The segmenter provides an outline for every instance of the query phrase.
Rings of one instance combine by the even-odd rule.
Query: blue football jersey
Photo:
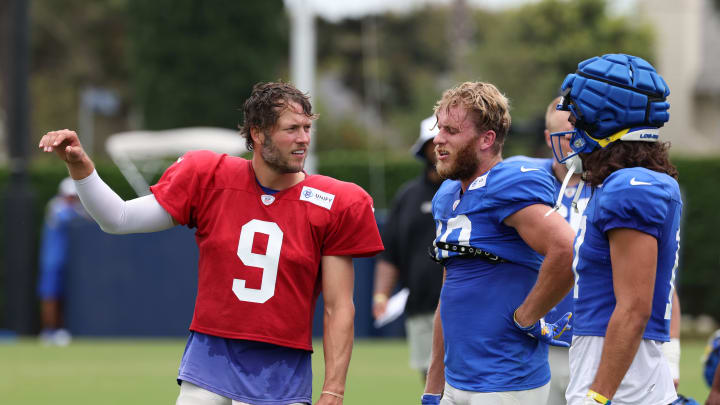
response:
[[[678,254],[680,239],[680,221],[682,204],[678,183],[668,175],[643,168],[626,168],[612,173],[601,186],[596,188],[581,220],[580,229],[575,239],[573,269],[575,273],[573,330],[575,335],[605,336],[608,323],[616,304],[613,286],[609,244],[606,233],[614,228],[631,228],[651,235],[658,240],[658,258],[651,317],[643,334],[644,339],[668,341],[674,279],[678,264]]]
[[[461,193],[460,182],[448,180],[443,183],[433,199],[433,213],[437,228],[437,241],[476,247],[500,256],[509,262],[494,264],[479,258],[459,258],[455,252],[437,251],[438,258],[446,259],[446,279],[442,289],[440,310],[445,344],[445,380],[456,389],[478,392],[491,392],[532,389],[546,384],[550,378],[547,356],[547,346],[530,337],[515,327],[512,318],[514,310],[521,304],[534,284],[543,258],[523,241],[515,229],[504,224],[507,217],[528,206],[538,204],[552,206],[555,188],[551,178],[543,168],[529,162],[501,162],[471,183],[465,193]]]
[[[588,185],[581,190],[581,195],[577,202],[577,210],[572,208],[571,204],[577,190],[577,185],[573,186],[568,186],[564,192],[558,212],[562,217],[566,219],[577,233],[582,215],[589,201],[592,191]],[[567,294],[565,298],[546,314],[544,318],[546,322],[553,323],[559,320],[562,316],[568,312],[573,312],[573,296],[572,291]],[[505,161],[513,161],[515,160],[533,163],[546,170],[552,177],[556,189],[555,194],[556,199],[562,184],[555,176],[552,169],[553,159],[536,158],[532,158],[524,156],[515,156]],[[571,344],[573,335],[572,329],[566,331],[557,339]]]

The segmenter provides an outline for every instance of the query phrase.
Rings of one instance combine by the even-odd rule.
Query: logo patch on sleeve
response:
[[[313,204],[317,205],[330,210],[335,197],[334,194],[327,193],[311,187],[304,186],[301,192],[300,197],[300,201],[306,201]]]

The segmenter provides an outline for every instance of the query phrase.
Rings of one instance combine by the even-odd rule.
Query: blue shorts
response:
[[[191,331],[179,369],[178,382],[186,381],[212,392],[237,401],[265,405],[283,405],[295,403],[304,403],[311,404],[312,396],[312,382],[311,351],[289,348],[262,342],[217,337]]]

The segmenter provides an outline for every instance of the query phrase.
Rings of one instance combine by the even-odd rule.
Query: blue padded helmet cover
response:
[[[560,109],[570,110],[576,119],[575,127],[591,137],[583,136],[589,142],[588,149],[596,149],[597,143],[591,138],[602,139],[624,129],[638,127],[662,127],[669,118],[669,104],[666,99],[670,92],[665,81],[648,62],[641,58],[623,54],[607,54],[580,62],[576,73],[568,74],[560,88],[564,98]]]

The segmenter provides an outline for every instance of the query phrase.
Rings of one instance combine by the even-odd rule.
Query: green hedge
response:
[[[684,200],[683,221],[681,233],[681,262],[679,276],[679,292],[683,313],[698,314],[706,313],[712,315],[716,320],[720,320],[720,296],[717,292],[720,285],[720,212],[717,207],[720,196],[720,189],[718,181],[720,177],[720,158],[708,159],[681,159],[675,158],[674,162],[677,166],[680,174],[679,181]]]
[[[706,159],[675,158],[674,162],[678,167],[680,174],[680,185],[685,197],[684,220],[681,242],[681,269],[679,275],[679,290],[684,313],[695,314],[707,313],[720,320],[720,294],[716,293],[720,280],[720,216],[715,208],[720,196],[720,189],[717,185],[720,178],[720,158]],[[363,152],[338,151],[318,156],[318,170],[321,174],[356,183],[369,192],[374,198],[376,207],[381,210],[387,207],[401,184],[418,174],[422,167],[419,162],[405,155],[390,155],[380,156]],[[31,184],[35,193],[35,202],[34,206],[36,230],[38,237],[44,214],[44,206],[55,193],[60,180],[68,174],[63,164],[53,160],[42,160],[33,164],[30,173]],[[106,182],[124,198],[133,198],[135,194],[120,172],[110,161],[98,161],[98,171]],[[7,167],[0,169],[0,201],[4,201],[8,177]],[[2,267],[5,261],[0,261],[0,306],[4,292]],[[4,258],[5,244],[5,235],[0,234],[0,253]],[[4,310],[0,307],[0,329],[3,325]],[[0,217],[0,228],[6,218],[4,213]],[[370,178],[382,178],[373,184]]]

